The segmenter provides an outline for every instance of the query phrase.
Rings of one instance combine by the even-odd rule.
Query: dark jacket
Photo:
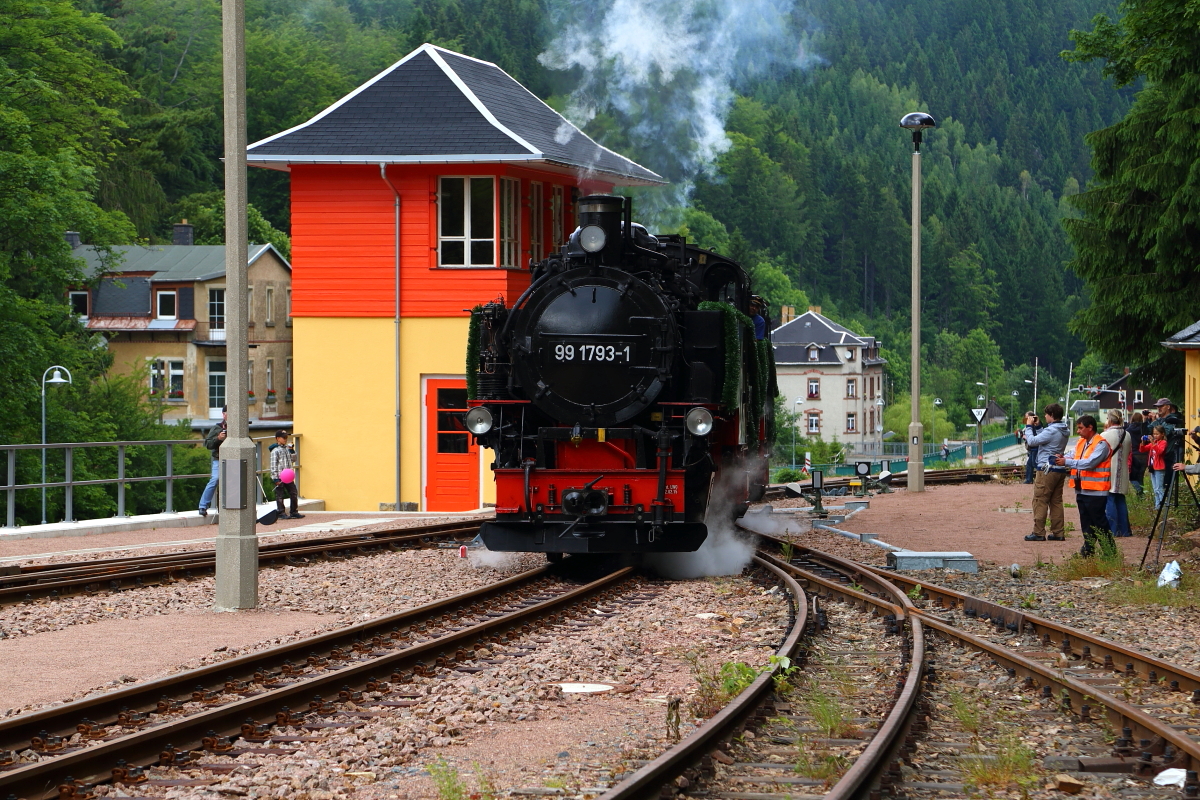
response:
[[[213,461],[219,458],[218,451],[222,441],[217,438],[221,432],[227,430],[227,423],[223,421],[209,429],[206,433],[204,440],[204,446],[210,450]]]

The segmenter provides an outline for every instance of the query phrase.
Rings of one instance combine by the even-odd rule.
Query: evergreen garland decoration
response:
[[[721,405],[730,408],[737,408],[739,404],[739,395],[742,354],[741,339],[736,317],[737,311],[731,304],[714,301],[704,301],[697,305],[698,310],[722,312],[725,351],[724,378],[721,395]]]
[[[479,343],[481,332],[480,314],[482,310],[482,305],[477,305],[472,309],[469,323],[465,367],[468,400],[476,400],[478,395]]]

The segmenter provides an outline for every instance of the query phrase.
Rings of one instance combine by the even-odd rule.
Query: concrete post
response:
[[[225,0],[222,4],[226,244],[226,324],[228,435],[219,450],[222,467],[221,505],[216,550],[215,608],[220,611],[253,608],[258,605],[258,543],[255,530],[255,492],[252,488],[255,449],[248,430],[248,341],[247,272],[248,250],[247,214],[244,0]],[[241,487],[225,486],[227,475],[242,475]],[[231,508],[227,506],[244,504],[245,508]],[[239,461],[247,466],[242,472]]]
[[[920,276],[921,271],[920,250],[921,216],[921,152],[916,148],[912,155],[912,194],[911,307],[911,421],[908,429],[909,445],[909,459],[907,467],[907,492],[924,492],[923,434],[924,430],[920,415],[920,365],[921,319]]]

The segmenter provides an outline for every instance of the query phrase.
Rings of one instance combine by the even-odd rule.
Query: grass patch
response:
[[[965,756],[962,760],[962,767],[967,779],[967,783],[977,788],[988,787],[1003,787],[1030,783],[1036,780],[1037,758],[1034,751],[1014,736],[1008,734],[990,746],[988,759],[978,755]]]
[[[1052,577],[1062,581],[1070,581],[1088,577],[1099,577],[1110,578],[1124,574],[1126,570],[1123,552],[1115,541],[1102,537],[1097,541],[1095,554],[1086,557],[1074,554],[1062,564],[1052,568]]]
[[[848,738],[857,733],[858,729],[848,716],[840,698],[833,694],[827,692],[819,685],[809,682],[802,702],[808,714],[812,717],[813,725],[823,735],[830,738]]]
[[[759,673],[751,667],[741,662],[727,662],[720,664],[706,660],[697,650],[682,654],[681,659],[688,664],[697,683],[697,691],[691,701],[692,710],[697,717],[707,719],[718,712],[753,682]]]
[[[443,758],[439,757],[437,761],[427,765],[427,769],[434,782],[439,800],[467,800],[468,790],[456,767],[447,763]]]
[[[969,698],[961,692],[951,689],[949,695],[951,713],[963,729],[974,736],[979,733],[982,723],[982,709],[975,698]]]
[[[827,787],[848,769],[852,762],[847,757],[822,751],[808,751],[806,741],[801,740],[795,771],[805,777],[825,781]]]
[[[1200,578],[1189,572],[1182,576],[1179,589],[1173,589],[1167,586],[1159,587],[1156,584],[1157,577],[1149,573],[1142,573],[1137,577],[1129,576],[1107,587],[1107,597],[1111,602],[1122,605],[1148,606],[1153,605],[1172,607],[1200,607]]]

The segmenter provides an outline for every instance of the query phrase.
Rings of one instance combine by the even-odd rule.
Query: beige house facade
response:
[[[87,261],[90,275],[100,279],[70,292],[71,305],[90,330],[103,335],[114,358],[112,373],[135,374],[145,381],[147,395],[164,401],[164,421],[190,419],[198,429],[221,417],[221,408],[227,401],[225,246],[179,243],[171,245],[128,246],[114,247],[119,262],[106,264],[96,248],[78,243],[73,253]],[[292,416],[292,372],[291,266],[272,245],[251,244],[248,253],[250,325],[250,405],[252,421],[289,424]],[[190,226],[176,226],[176,242],[190,242]]]
[[[779,390],[787,408],[797,415],[798,433],[803,436],[848,443],[861,452],[870,448],[863,446],[882,441],[884,401],[883,386],[883,366],[886,362],[880,357],[878,341],[873,337],[859,335],[823,316],[816,310],[809,310],[772,331]]]

